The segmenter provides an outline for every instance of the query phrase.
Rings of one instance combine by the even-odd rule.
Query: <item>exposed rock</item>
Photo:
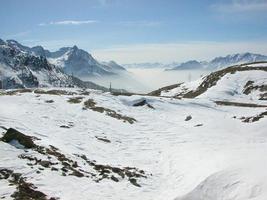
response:
[[[267,85],[254,85],[254,81],[249,81],[245,84],[244,88],[243,93],[247,95],[251,93],[253,91],[257,90],[261,92],[267,92]],[[260,99],[258,100],[264,100],[264,95],[265,97],[267,93],[261,93],[260,95]]]
[[[46,168],[48,168],[51,164],[51,162],[49,161],[42,160],[44,161],[40,161],[40,165]]]
[[[69,91],[63,90],[49,90],[37,89],[33,91],[35,92],[34,93],[38,94],[42,94],[55,95],[73,95],[77,93]]]
[[[81,103],[83,98],[85,97],[72,97],[74,98],[69,98],[68,101],[69,103],[76,104]]]
[[[129,178],[129,181],[135,186],[140,187],[142,186],[138,184],[136,179],[134,178]]]
[[[169,86],[163,87],[157,90],[151,92],[146,95],[156,96],[160,96],[162,91],[168,91],[175,88],[179,87],[182,83],[177,83],[179,84],[174,84]]]
[[[102,138],[97,136],[94,136],[99,140],[107,143],[111,143],[111,141],[110,140],[106,138]]]
[[[250,103],[248,103],[234,102],[224,101],[216,101],[214,102],[218,105],[231,106],[247,107],[267,107],[267,105],[263,105]]]
[[[135,107],[147,105],[149,108],[154,109],[154,107],[148,103],[146,99],[142,100],[141,101],[134,104],[132,105]]]
[[[188,121],[192,119],[192,116],[190,115],[186,117],[185,121]]]
[[[47,100],[44,102],[49,103],[53,103],[55,101],[53,100]]]
[[[112,175],[111,177],[111,181],[112,180],[115,182],[119,182],[119,179]]]
[[[9,128],[2,138],[2,141],[8,143],[9,143],[13,140],[19,141],[17,142],[22,145],[26,148],[32,148],[36,147],[35,143],[33,141],[34,137],[29,136],[25,135],[22,133],[12,128]]]
[[[119,179],[115,177],[113,173],[117,174],[118,175],[123,179],[127,177],[130,182],[134,185],[138,187],[140,187],[141,186],[137,183],[137,179],[140,178],[147,178],[144,171],[133,167],[127,167],[121,168],[117,167],[113,167],[109,165],[96,164],[94,161],[90,161],[85,155],[76,155],[86,161],[86,163],[93,167],[99,174],[97,174],[101,176],[102,177],[96,180],[97,182],[102,180],[103,179],[110,179],[118,183]]]
[[[243,117],[239,118],[243,121],[242,122],[250,123],[258,121],[266,116],[267,116],[267,111],[266,111],[264,112],[263,112],[255,116],[247,117]]]
[[[23,175],[22,174],[13,172],[12,170],[7,169],[3,168],[5,169],[0,169],[0,180],[3,179],[9,180],[8,181],[9,183],[16,186],[16,191],[10,196],[12,197],[16,200],[55,200],[58,199],[53,197],[49,198],[47,196],[47,195],[40,191],[36,190],[37,187],[35,186],[31,183],[26,182],[26,178],[21,176]]]
[[[123,115],[120,114],[113,110],[106,108],[98,106],[96,106],[96,101],[95,103],[93,99],[88,99],[88,100],[84,102],[84,108],[82,109],[90,109],[97,112],[104,113],[108,116],[115,118],[119,120],[122,120],[123,122],[127,122],[131,124],[132,124],[137,121],[137,120],[131,117],[130,117]]]

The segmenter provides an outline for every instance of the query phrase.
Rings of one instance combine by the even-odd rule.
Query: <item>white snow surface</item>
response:
[[[260,70],[251,70],[247,71],[238,71],[234,73],[228,73],[219,79],[215,85],[210,87],[207,91],[196,97],[201,98],[214,100],[218,100],[237,101],[251,103],[259,103],[259,104],[263,103],[267,103],[259,99],[259,96],[262,92],[258,90],[254,90],[248,95],[244,94],[243,92],[248,81],[253,81],[253,86],[257,86],[266,85],[267,81],[267,72]],[[173,97],[177,95],[186,93],[187,92],[196,90],[205,79],[205,76],[195,81],[186,82],[175,88],[170,90],[161,92],[161,96]],[[240,66],[245,68],[246,66],[253,67],[267,67],[266,61],[261,63],[257,63]]]
[[[82,166],[82,160],[73,154],[84,154],[89,158],[103,164],[108,164],[114,166],[125,166],[136,167],[145,171],[147,178],[139,178],[138,183],[143,187],[135,187],[125,179],[121,181],[104,180],[97,183],[85,177],[80,178],[73,176],[62,176],[53,171],[45,169],[40,174],[36,173],[37,168],[30,169],[25,160],[18,159],[18,155],[23,154],[24,150],[0,141],[0,168],[8,168],[22,174],[41,191],[51,197],[57,197],[64,200],[78,199],[93,200],[140,200],[245,200],[249,199],[258,200],[267,200],[267,131],[267,117],[253,123],[245,123],[237,118],[244,116],[251,116],[264,112],[267,108],[254,108],[219,106],[208,98],[188,99],[181,100],[161,97],[131,96],[114,96],[108,93],[102,93],[98,91],[89,90],[90,95],[77,95],[84,97],[83,101],[92,98],[100,106],[112,109],[121,114],[136,118],[137,122],[130,124],[91,110],[82,110],[83,102],[78,104],[71,104],[66,101],[72,96],[60,95],[37,95],[33,93],[24,93],[11,96],[5,95],[0,95],[0,125],[8,128],[12,127],[27,135],[34,136],[40,139],[35,142],[43,146],[53,145],[67,156],[77,161]],[[9,199],[15,188],[11,186],[4,180],[0,180],[0,196]],[[133,107],[132,104],[144,99],[156,109],[145,107]],[[107,143],[97,140],[95,136],[108,138],[112,143]],[[74,126],[68,129],[59,127],[65,125],[72,122]],[[184,121],[187,115],[192,115],[191,121]],[[0,136],[4,134],[5,130],[0,128]],[[46,100],[53,100],[53,103],[45,103]],[[67,89],[76,91],[79,89]],[[194,127],[198,124],[203,126]],[[232,116],[237,116],[236,120]]]

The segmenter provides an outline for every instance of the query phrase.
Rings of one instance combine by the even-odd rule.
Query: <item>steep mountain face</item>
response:
[[[180,65],[173,68],[171,70],[198,69],[203,69],[214,70],[219,69],[232,65],[247,63],[254,62],[263,61],[267,61],[267,56],[259,54],[248,53],[244,53],[242,54],[238,54],[228,55],[224,57],[217,57],[208,62],[209,61],[190,61],[180,64]]]
[[[103,65],[107,67],[105,69],[109,70],[107,71],[112,71],[112,70],[120,72],[121,71],[126,71],[126,69],[114,61],[109,61],[111,62],[102,62]]]
[[[39,56],[46,57],[49,62],[57,67],[62,69],[67,74],[82,78],[85,77],[98,77],[110,75],[114,75],[118,74],[125,69],[113,61],[104,64],[99,62],[91,56],[92,55],[76,46],[70,47],[63,47],[58,50],[59,51],[51,52],[45,49],[41,46],[29,47],[25,46],[14,40],[7,40],[5,44],[19,51],[35,56]],[[5,43],[2,39],[0,43]]]
[[[2,39],[0,42],[0,67],[1,83],[2,87],[6,89],[13,88],[21,88],[44,87],[48,87],[52,86],[57,87],[81,87],[97,89],[101,89],[105,90],[105,88],[90,82],[84,82],[72,76],[68,75],[61,69],[51,64],[47,61],[46,57],[42,56],[36,56],[37,52],[43,55],[48,53],[40,47],[29,48],[22,45],[14,41],[8,40],[10,41],[4,42]]]
[[[50,62],[61,68],[68,74],[72,74],[78,77],[98,76],[115,75],[117,70],[107,66],[100,63],[92,57],[92,55],[87,52],[83,50],[78,48],[77,46],[72,46],[74,47],[68,47],[62,48],[58,51],[54,52],[52,52],[47,56],[49,61]]]

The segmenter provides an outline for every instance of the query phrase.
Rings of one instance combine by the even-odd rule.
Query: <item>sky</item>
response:
[[[89,52],[100,61],[114,60],[120,63],[161,62],[167,63],[174,62],[181,62],[192,59],[203,60],[209,60],[216,56],[222,56],[234,53],[250,52],[267,54],[267,0],[44,0],[0,0],[0,39],[14,39],[25,45],[32,46],[41,45],[50,50],[56,50],[64,46],[71,46],[75,45]]]

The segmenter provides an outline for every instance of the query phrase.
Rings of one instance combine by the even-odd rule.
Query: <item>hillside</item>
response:
[[[245,65],[233,66],[213,73],[193,83],[176,84],[156,93],[162,96],[141,95],[117,96],[99,91],[61,88],[16,90],[0,91],[0,138],[0,154],[2,161],[0,169],[0,198],[9,199],[29,199],[35,197],[42,199],[74,199],[115,200],[119,199],[132,200],[140,199],[145,200],[206,200],[229,199],[242,200],[246,199],[261,200],[267,199],[267,178],[266,167],[267,137],[266,132],[267,126],[266,71],[267,63],[254,63]]]
[[[267,90],[266,84],[267,76],[267,62],[253,62],[255,63],[250,63],[232,66],[224,69],[213,72],[206,76],[202,78],[192,82],[183,83],[176,85],[173,87],[162,88],[149,94],[158,96],[157,95],[173,97],[178,98],[203,98],[227,100],[238,100],[238,99],[250,101],[255,101],[266,100]]]

